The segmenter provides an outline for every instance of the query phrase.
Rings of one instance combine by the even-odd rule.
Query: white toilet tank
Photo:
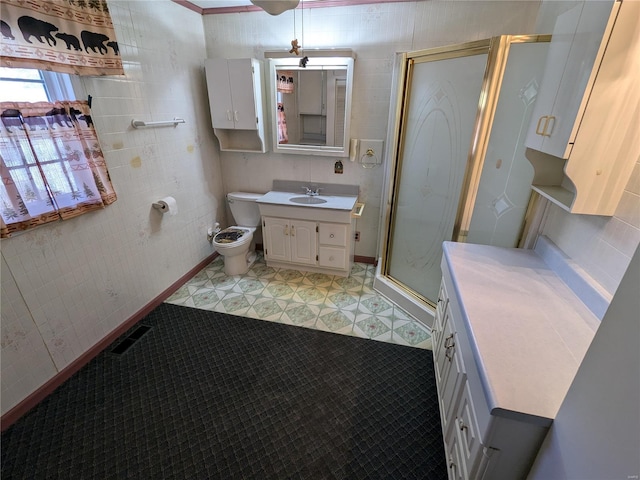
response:
[[[241,192],[232,192],[227,194],[227,201],[229,204],[234,220],[238,226],[249,227],[256,227],[260,225],[261,217],[258,205],[255,200],[259,198],[264,194]]]

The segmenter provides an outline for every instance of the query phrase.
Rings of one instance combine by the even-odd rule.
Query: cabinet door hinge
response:
[[[316,232],[319,232],[319,227],[320,226],[316,225]]]
[[[316,261],[319,261],[319,257],[320,256],[316,255]]]

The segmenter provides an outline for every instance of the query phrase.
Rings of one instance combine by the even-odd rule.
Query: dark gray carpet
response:
[[[140,323],[153,327],[124,353],[116,356],[108,348],[1,435],[2,479],[367,479],[443,479],[447,478],[431,351],[422,350],[167,304],[162,304]]]

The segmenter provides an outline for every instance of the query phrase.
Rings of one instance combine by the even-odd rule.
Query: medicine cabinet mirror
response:
[[[350,57],[321,57],[306,53],[308,60],[305,67],[300,66],[300,57],[278,58],[271,58],[269,63],[270,117],[274,152],[283,153],[344,157],[349,155],[350,124],[354,59]]]

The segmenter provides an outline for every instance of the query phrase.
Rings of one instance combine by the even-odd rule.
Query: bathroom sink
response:
[[[289,201],[294,203],[301,204],[322,204],[327,202],[327,200],[313,196],[297,196],[299,197],[295,197],[289,198]]]

